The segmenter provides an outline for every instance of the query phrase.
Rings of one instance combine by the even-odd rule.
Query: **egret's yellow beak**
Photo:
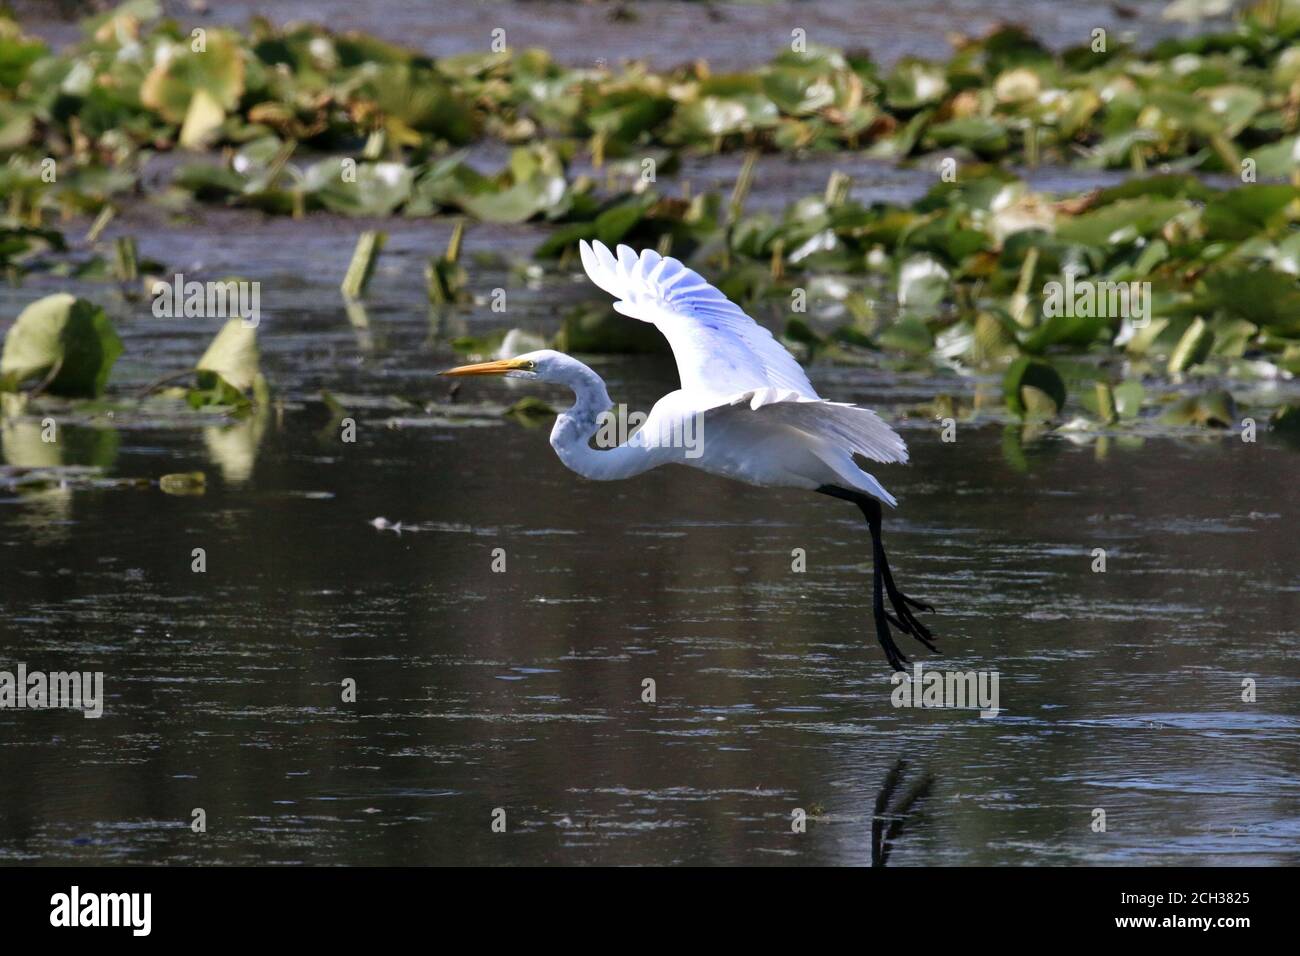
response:
[[[501,375],[511,371],[525,369],[527,365],[526,360],[514,359],[508,359],[468,365],[458,367],[438,373],[443,376]]]

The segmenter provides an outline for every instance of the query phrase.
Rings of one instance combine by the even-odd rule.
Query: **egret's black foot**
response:
[[[886,586],[888,595],[897,617],[890,616],[891,622],[900,630],[913,637],[932,651],[939,651],[932,641],[933,635],[927,627],[915,617],[910,606],[914,606],[921,610],[934,610],[930,606],[910,599],[895,587],[891,587],[892,582],[886,570]]]
[[[934,606],[926,602],[916,600],[907,595],[897,592],[897,596],[903,600],[909,605],[919,610],[932,613],[937,610]]]
[[[873,612],[877,636],[879,642],[891,667],[897,671],[904,671],[910,662],[902,652],[893,638],[890,628],[891,623],[906,633],[907,629],[885,609],[882,592],[882,578],[878,561],[874,575]]]
[[[931,650],[937,652],[938,648],[932,643],[930,630],[916,618],[912,611],[912,607],[922,611],[934,611],[933,606],[909,597],[896,586],[882,544],[879,549],[877,559],[882,568],[884,586],[897,616],[896,625],[901,631],[910,635]],[[873,530],[873,537],[879,538],[879,530]],[[868,514],[868,522],[872,524],[872,515]],[[875,512],[880,512],[878,503]]]

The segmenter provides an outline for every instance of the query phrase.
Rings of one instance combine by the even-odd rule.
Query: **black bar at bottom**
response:
[[[720,934],[730,942],[763,935],[783,923],[798,933],[820,920],[866,932],[892,927],[917,940],[978,931],[986,941],[1054,931],[1054,938],[1202,938],[1229,945],[1260,929],[1278,931],[1286,924],[1281,912],[1292,873],[1281,869],[931,869],[927,870],[701,869],[540,869],[0,868],[0,920],[7,944],[37,936],[81,943],[149,938],[175,942],[374,942],[377,933],[427,933],[457,926],[486,930],[485,943],[513,930],[537,942],[587,935],[604,926],[615,933],[648,934],[664,947]],[[662,936],[676,924],[695,936]],[[85,927],[84,922],[114,922],[126,925]]]

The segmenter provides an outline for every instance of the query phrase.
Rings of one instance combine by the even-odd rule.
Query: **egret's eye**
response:
[[[534,370],[536,367],[536,362],[532,360],[527,360],[525,367],[528,370]]]

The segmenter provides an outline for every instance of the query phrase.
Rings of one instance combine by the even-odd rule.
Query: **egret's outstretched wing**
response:
[[[617,298],[613,308],[625,315],[654,324],[665,335],[674,353],[683,390],[701,398],[703,408],[744,391],[774,388],[814,399],[818,396],[798,362],[773,336],[705,280],[676,259],[647,250],[639,254],[623,244],[617,247],[617,258],[601,242],[580,242],[581,261],[594,284]]]

